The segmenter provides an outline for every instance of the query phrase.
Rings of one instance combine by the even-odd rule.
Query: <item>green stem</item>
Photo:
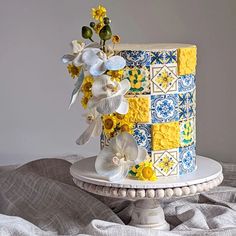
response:
[[[102,49],[104,53],[105,51],[105,44],[106,40],[103,40]]]
[[[95,41],[91,38],[88,39],[92,42],[93,42]]]

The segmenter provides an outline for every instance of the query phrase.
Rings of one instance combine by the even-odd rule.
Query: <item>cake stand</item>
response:
[[[145,228],[154,228],[162,230],[169,230],[170,228],[169,224],[165,221],[164,213],[160,203],[162,199],[182,197],[193,195],[209,190],[219,185],[223,179],[222,168],[219,163],[211,159],[197,155],[197,169],[192,173],[187,174],[183,176],[176,177],[160,178],[154,182],[150,181],[146,182],[128,178],[121,182],[110,182],[103,177],[98,175],[95,170],[95,161],[96,157],[91,157],[78,161],[71,166],[70,172],[76,185],[90,193],[113,198],[122,198],[128,200],[134,201],[133,211],[131,217],[130,225]]]

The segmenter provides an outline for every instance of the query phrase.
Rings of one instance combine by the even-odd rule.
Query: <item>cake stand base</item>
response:
[[[133,211],[131,216],[131,220],[129,224],[129,225],[144,228],[150,228],[162,230],[170,230],[170,225],[166,222],[164,212],[161,206],[160,205],[158,200],[153,200],[147,199],[145,200],[139,200],[135,201]]]
[[[164,213],[160,203],[162,199],[186,197],[186,196],[193,195],[212,189],[219,185],[223,180],[222,168],[219,163],[211,159],[205,157],[197,156],[196,160],[198,168],[193,172],[182,176],[163,178],[159,178],[156,182],[148,181],[141,181],[128,178],[121,182],[111,182],[96,173],[94,166],[96,157],[92,157],[81,160],[75,163],[71,167],[70,172],[76,185],[87,192],[107,197],[118,198],[134,201],[133,210],[131,217],[130,225],[143,228],[152,228],[162,230],[170,230],[170,225],[166,222]]]

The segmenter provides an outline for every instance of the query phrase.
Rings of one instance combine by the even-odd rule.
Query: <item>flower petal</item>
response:
[[[131,87],[130,82],[128,79],[125,79],[121,81],[120,84],[120,91],[119,89],[118,93],[124,95],[129,91]]]
[[[120,105],[116,111],[117,113],[122,114],[127,114],[129,109],[129,105],[127,100],[123,98],[120,104]]]
[[[97,56],[96,51],[98,50],[99,52],[99,49],[96,50],[91,48],[87,48],[89,49],[85,49],[82,53],[82,59],[81,59],[83,63],[87,65],[87,66],[91,66],[96,64],[100,62],[102,60]]]
[[[116,136],[115,141],[115,142],[117,146],[120,150],[120,152],[124,154],[126,156],[127,160],[134,161],[137,159],[138,155],[138,146],[136,142],[136,141],[132,135],[126,132],[123,132]],[[114,146],[114,143],[113,144]]]
[[[95,163],[95,170],[96,170],[98,174],[111,178],[113,177],[111,176],[115,176],[120,173],[121,166],[118,166],[113,163],[113,158],[115,155],[115,154],[110,146],[105,146],[100,152],[97,157]]]
[[[107,70],[119,70],[125,67],[126,63],[125,59],[123,57],[119,56],[114,56],[110,57],[105,63],[105,66]]]
[[[118,95],[116,96],[109,97],[107,98],[103,98],[98,102],[97,107],[97,111],[101,114],[110,114],[116,111],[120,105],[122,100],[122,95]]]
[[[109,177],[109,181],[114,182],[119,182],[125,179],[126,175],[127,176],[130,169],[130,166],[125,164],[125,162],[119,169],[120,171],[115,175],[113,175]]]
[[[82,54],[80,53],[74,58],[73,63],[75,66],[79,66],[83,64],[82,58]]]
[[[142,147],[138,146],[138,153],[136,161],[135,159],[135,164],[137,164],[141,162],[142,162],[147,159],[147,154],[148,156],[146,149]]]
[[[99,48],[100,50],[100,46],[101,47],[99,43],[95,42],[93,42],[88,44],[84,47],[87,48]]]
[[[73,53],[77,53],[81,52],[84,48],[85,47],[85,43],[82,42],[82,43],[77,40],[73,40],[71,43],[72,45],[72,49]]]
[[[68,54],[64,55],[61,59],[63,63],[67,63],[73,61],[75,57],[74,55],[73,55]]]
[[[71,105],[75,102],[77,97],[79,93],[79,91],[83,82],[84,78],[84,73],[83,69],[81,69],[77,81],[76,81],[74,90],[72,92],[70,103],[69,108],[70,110]]]
[[[94,131],[96,128],[96,124],[97,124],[95,120],[94,120],[82,134],[76,141],[76,144],[81,145],[82,145],[88,142],[89,140],[93,135]]]
[[[106,86],[110,80],[110,76],[106,75],[102,75],[98,77],[94,80],[93,86],[92,84],[92,92],[93,96],[97,97],[104,96],[106,97],[108,94],[108,92],[103,88]]]
[[[98,62],[98,63],[95,64],[90,67],[89,70],[90,74],[94,76],[99,76],[105,73],[106,69],[104,63],[100,58]]]

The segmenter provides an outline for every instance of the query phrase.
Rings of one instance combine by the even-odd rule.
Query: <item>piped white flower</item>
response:
[[[102,114],[110,114],[114,112],[118,112],[120,114],[126,114],[128,111],[129,106],[128,105],[128,101],[125,99],[124,95],[129,91],[130,87],[130,82],[126,79],[125,79],[121,81],[122,82],[112,81],[110,76],[106,75],[102,75],[102,76],[96,78],[92,86],[92,92],[93,96],[90,100],[88,104],[89,107],[92,108],[96,107],[97,111]]]
[[[88,142],[91,137],[95,137],[100,135],[102,131],[102,127],[101,116],[99,113],[97,113],[95,109],[91,109],[86,115],[85,113],[86,120],[89,125],[88,127],[76,141],[76,144],[81,145],[82,145]]]
[[[99,175],[107,177],[109,181],[120,181],[126,177],[131,167],[132,166],[137,164],[145,160],[147,156],[147,151],[143,147],[139,147],[136,142],[133,136],[127,132],[123,132],[110,140],[109,146],[105,146],[100,152],[97,157],[95,163],[95,167],[96,171]]]

